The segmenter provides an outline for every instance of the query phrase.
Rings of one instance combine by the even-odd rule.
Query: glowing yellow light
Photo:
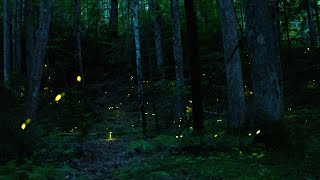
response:
[[[184,137],[182,136],[184,135],[180,135],[180,138]]]
[[[259,130],[255,133],[258,134],[262,131]]]
[[[145,113],[145,115],[148,115],[148,113]]]
[[[191,127],[188,129],[193,130],[193,127]]]
[[[180,136],[176,136],[177,140],[179,137]]]
[[[222,119],[218,119],[217,122],[222,122]]]
[[[24,123],[21,125],[21,129],[24,130],[26,127],[26,123]]]
[[[214,135],[215,139],[218,135],[216,135],[218,134]]]
[[[155,116],[155,114],[152,114],[152,116]]]
[[[113,139],[112,138],[112,132],[109,132],[109,140]]]
[[[251,136],[251,133],[249,133],[248,136]]]
[[[28,124],[32,123],[31,122],[31,119],[29,118],[28,118],[25,123]]]
[[[82,80],[81,76],[77,76],[77,81],[80,82],[81,82],[81,78]]]
[[[61,94],[59,94],[55,97],[55,101],[58,102],[60,100],[61,100],[62,97]]]
[[[61,96],[64,97],[66,95],[63,91],[63,93],[61,93]]]

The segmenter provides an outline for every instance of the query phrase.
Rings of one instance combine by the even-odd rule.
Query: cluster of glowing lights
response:
[[[31,119],[29,118],[21,125],[21,129],[24,130],[26,130],[24,129],[28,126],[27,125],[31,123]]]
[[[181,138],[183,138],[183,135],[178,136],[180,135],[176,135],[176,139]]]

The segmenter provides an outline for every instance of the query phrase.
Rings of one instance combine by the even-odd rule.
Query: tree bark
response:
[[[22,19],[22,4],[21,0],[14,0],[14,4],[12,22],[12,48],[13,72],[17,74],[20,74],[21,72],[21,44],[22,40],[21,39],[22,31],[21,27]]]
[[[316,19],[317,29],[317,33],[316,33],[318,37],[317,40],[318,41],[320,40],[318,40],[320,37],[320,24],[319,13],[318,4],[318,0],[314,0],[314,7]]]
[[[184,106],[183,99],[184,77],[184,69],[183,62],[182,43],[181,36],[180,19],[179,0],[171,0],[173,24],[172,23],[173,31],[173,51],[175,62],[176,81],[177,101],[177,107],[178,119],[179,121],[184,119]]]
[[[153,10],[155,14],[152,17],[153,24],[154,30],[154,35],[156,54],[156,58],[158,73],[160,74],[161,80],[164,80],[165,78],[165,71],[163,53],[162,43],[161,34],[161,20],[160,7],[159,3],[155,0],[151,0],[151,10]]]
[[[81,39],[81,19],[80,21],[81,13],[81,4],[80,0],[75,0],[73,1],[74,21],[74,30],[76,42],[76,48],[75,57],[77,64],[77,75],[81,75],[82,79],[83,79],[83,65],[82,56]],[[82,85],[84,85],[84,81],[82,80]]]
[[[39,24],[38,28],[36,32],[36,38],[35,43],[33,48],[32,58],[31,56],[33,65],[32,63],[29,80],[28,86],[29,85],[28,91],[29,89],[30,102],[31,100],[30,105],[28,108],[28,117],[35,121],[36,117],[38,105],[39,90],[40,88],[43,69],[48,39],[49,30],[50,26],[51,18],[51,10],[53,2],[53,0],[41,0],[40,3]]]
[[[118,34],[118,0],[111,0],[110,18],[109,24],[110,32],[110,36],[112,39],[113,40],[117,38]]]
[[[223,43],[224,51],[224,58],[226,62],[226,72],[227,88],[228,110],[228,118],[227,122],[228,128],[233,129],[239,128],[244,119],[245,112],[244,91],[243,87],[242,70],[241,63],[240,54],[238,46],[239,41],[238,36],[236,15],[233,7],[232,0],[219,0],[220,9],[221,17],[221,27]],[[237,48],[235,52],[233,51]]]
[[[136,56],[136,60],[137,80],[137,90],[139,106],[141,118],[142,128],[142,132],[145,137],[146,133],[146,129],[147,125],[146,121],[144,104],[144,100],[143,83],[142,74],[141,55],[140,41],[139,32],[139,0],[132,0],[133,2],[133,9],[134,17],[133,21],[134,27],[134,36],[135,42]]]
[[[26,30],[25,31],[25,39],[26,53],[27,75],[27,79],[30,79],[30,76],[33,63],[32,59],[32,55],[35,41],[34,36],[34,23],[33,19],[34,14],[33,9],[33,1],[31,0],[26,0],[24,1],[24,5],[25,11],[24,9],[25,17],[25,23],[24,25]],[[31,102],[31,100],[26,101],[29,102]],[[30,97],[27,98],[31,98],[31,95]],[[30,106],[29,104],[28,106]]]
[[[282,122],[283,118],[283,91],[281,66],[279,45],[278,38],[279,34],[277,24],[276,4],[271,4],[263,0],[247,0],[246,9],[246,16],[247,40],[249,48],[249,56],[252,64],[251,71],[251,76],[253,92],[253,117],[256,123],[263,126],[267,124],[278,124]]]
[[[190,53],[189,52],[190,62],[191,75],[192,95],[192,116],[194,129],[196,134],[200,135],[203,134],[204,125],[203,116],[202,98],[201,89],[201,67],[199,55],[199,50],[198,39],[196,17],[194,5],[194,0],[184,0],[186,16],[187,16],[187,33],[189,34],[188,38],[188,42]]]
[[[316,33],[315,35],[314,21],[313,17],[312,6],[310,0],[306,0],[307,7],[306,12],[307,10],[308,20],[309,33],[310,41],[310,45],[313,47],[317,46]]]
[[[7,90],[11,89],[10,88],[10,21],[9,8],[9,4],[8,0],[3,0],[3,14],[4,12],[3,19],[4,19],[3,24],[3,60],[4,78],[4,85]]]

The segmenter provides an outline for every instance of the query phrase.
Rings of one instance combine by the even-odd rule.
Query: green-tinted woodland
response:
[[[1,4],[0,69],[0,179],[198,179],[320,179],[320,20],[318,0],[94,0],[3,0]]]

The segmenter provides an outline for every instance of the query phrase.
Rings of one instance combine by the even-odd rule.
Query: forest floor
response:
[[[280,149],[271,149],[261,144],[253,143],[256,130],[243,131],[240,136],[232,136],[227,134],[219,123],[223,117],[206,117],[206,134],[201,137],[192,136],[192,128],[188,127],[182,132],[178,129],[156,131],[155,120],[153,114],[159,114],[160,123],[163,124],[169,119],[173,120],[172,109],[175,96],[173,92],[174,86],[172,82],[168,82],[166,88],[162,89],[156,84],[145,82],[145,93],[149,103],[147,108],[148,132],[148,138],[142,138],[139,118],[138,105],[135,100],[134,86],[135,82],[130,76],[116,81],[113,79],[122,73],[110,75],[105,79],[103,84],[94,84],[79,92],[68,91],[60,103],[52,105],[45,100],[41,101],[40,117],[41,121],[41,137],[37,139],[40,143],[32,156],[20,156],[16,154],[5,164],[0,164],[0,179],[166,179],[320,179],[320,108],[319,103],[320,91],[320,84],[317,78],[320,66],[312,65],[308,66],[304,64],[305,70],[300,69],[302,65],[298,63],[286,70],[284,83],[285,101],[285,119],[289,136],[291,141],[291,145]],[[23,114],[24,107],[4,100],[0,92],[0,119],[10,119],[13,124],[1,127],[1,132],[5,132],[4,137],[9,145],[22,141],[22,146],[13,146],[7,149],[25,151],[29,145],[27,140],[29,135],[28,126],[24,132],[20,127],[24,121]],[[43,99],[54,99],[55,94],[44,94]]]

